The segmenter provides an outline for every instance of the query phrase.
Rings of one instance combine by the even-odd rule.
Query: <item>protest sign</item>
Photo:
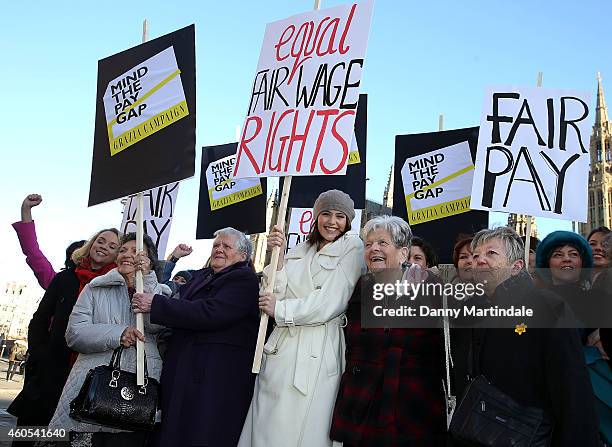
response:
[[[211,211],[217,210],[226,206],[234,204],[262,194],[261,180],[257,178],[235,179],[232,176],[233,169],[236,161],[236,155],[233,154],[212,162],[205,171]]]
[[[160,187],[147,191],[143,193],[143,221],[144,233],[151,237],[156,246],[159,258],[162,259],[165,255],[179,187],[179,182],[173,184]],[[123,215],[120,231],[124,233],[136,232],[137,200],[136,195],[131,195],[125,199]]]
[[[539,88],[492,87],[487,89],[482,111],[480,133],[473,183],[471,208],[477,209],[501,211],[587,222],[587,191],[589,160],[589,140],[590,125],[589,108],[590,94],[586,92]]]
[[[267,25],[241,138],[239,143],[234,174],[235,178],[274,176],[344,174],[349,160],[356,110],[373,4],[371,0],[297,15]]]
[[[185,28],[137,46],[99,61],[98,72],[94,145],[89,202],[90,206],[175,182],[193,175],[195,167],[195,60],[194,25]]]
[[[365,209],[367,138],[367,95],[360,93],[354,128],[355,140],[351,147],[346,175],[342,176],[302,176],[293,178],[289,197],[288,206],[302,208],[312,207],[316,199],[322,192],[333,189],[338,189],[346,193],[353,199],[355,208]]]
[[[313,208],[292,208],[291,213],[288,231],[286,237],[287,240],[286,251],[305,241],[314,222],[313,219]],[[351,228],[348,233],[359,235],[361,222],[362,210],[360,209],[355,209],[355,217],[351,223]]]
[[[203,147],[202,152],[201,172],[196,239],[203,239],[213,238],[214,232],[225,227],[231,227],[249,234],[259,233],[267,231],[266,224],[266,182],[258,178],[236,179],[231,176],[236,159],[236,142],[222,145]]]
[[[470,211],[470,197],[474,167],[468,142],[464,141],[459,143],[426,153],[408,158],[401,169],[401,173],[406,205],[408,220],[411,225],[422,223]]]
[[[439,151],[445,152],[468,146],[472,162],[476,153],[478,134],[478,127],[418,134],[396,136],[395,145],[393,203],[393,214],[410,222],[406,204],[406,195],[402,180],[402,169],[406,164],[407,159],[420,158],[428,154],[435,154]],[[488,226],[488,213],[481,211],[467,211],[456,214],[452,214],[450,209],[445,211],[446,216],[440,216],[433,220],[424,220],[423,216],[427,214],[417,214],[412,218],[420,221],[411,225],[414,234],[423,238],[432,244],[439,258],[439,262],[448,264],[452,263],[452,249],[459,234],[471,234]],[[444,191],[440,192],[440,199],[451,193],[443,187]],[[438,173],[434,183],[443,179]],[[438,203],[441,208],[445,207],[442,203]],[[461,171],[458,167],[455,172]]]

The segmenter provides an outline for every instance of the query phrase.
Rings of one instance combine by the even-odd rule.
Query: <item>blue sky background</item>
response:
[[[249,2],[230,0],[220,2],[202,1],[96,3],[59,1],[4,2],[0,19],[0,99],[2,194],[0,242],[7,251],[0,261],[0,285],[10,280],[33,281],[33,276],[25,264],[10,223],[18,220],[20,203],[27,193],[41,192],[45,202],[33,211],[42,248],[57,269],[62,265],[65,247],[70,241],[87,237],[100,227],[120,225],[121,205],[117,201],[87,209],[94,126],[97,60],[141,43],[142,20],[150,21],[150,39],[196,23],[197,92],[197,154],[195,178],[182,182],[169,247],[183,241],[194,244],[195,254],[181,262],[181,267],[199,267],[209,253],[208,243],[194,241],[199,179],[200,147],[234,140],[236,126],[243,121],[266,23],[312,9],[313,0]],[[591,91],[595,103],[596,71],[601,71],[605,87],[612,76],[612,60],[609,55],[611,5],[606,2],[545,1],[445,1],[431,2],[376,0],[361,90],[369,94],[368,153],[368,198],[381,201],[393,155],[395,134],[437,131],[439,113],[444,113],[446,129],[478,125],[484,87],[493,84],[535,85],[538,71],[544,72],[544,86]],[[538,219],[540,234],[570,226],[562,221]],[[344,2],[322,0],[323,9]],[[505,215],[495,214],[492,221],[505,224]]]

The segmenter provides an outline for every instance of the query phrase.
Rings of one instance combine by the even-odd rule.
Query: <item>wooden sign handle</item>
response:
[[[532,215],[526,215],[526,219],[525,242],[524,246],[525,250],[524,254],[525,264],[525,269],[527,270],[529,266],[530,243],[531,231],[531,225]],[[541,87],[543,78],[543,72],[539,72],[537,80],[537,87]]]
[[[261,314],[257,341],[252,368],[252,372],[258,374],[260,370],[268,322],[268,315],[263,312]],[[285,220],[292,178],[291,176],[284,177],[283,187],[277,219],[276,226],[282,229],[285,225]],[[274,247],[269,265],[273,267],[271,272],[268,278],[268,282],[265,291],[272,294],[274,286],[281,247]]]
[[[136,250],[139,254],[144,248],[144,239],[143,208],[144,206],[143,193],[138,193],[137,196],[136,234]],[[136,345],[137,355],[137,385],[142,387],[145,383],[144,376],[144,363],[145,353],[144,342],[137,339]],[[136,273],[136,292],[140,293],[144,292],[144,280],[142,271],[138,270]],[[142,313],[136,313],[136,324],[138,331],[145,336],[144,325],[144,317]],[[149,28],[147,19],[143,23],[143,29],[142,42],[147,42]]]
[[[260,370],[268,322],[268,315],[262,312],[261,315],[257,341],[252,368],[253,373],[258,374]],[[291,176],[285,176],[284,180],[276,226],[283,229],[285,225],[285,219],[292,178]],[[265,291],[272,294],[273,291],[280,252],[281,247],[274,247],[271,257],[270,266],[273,266]],[[320,9],[321,0],[314,0],[314,10]]]

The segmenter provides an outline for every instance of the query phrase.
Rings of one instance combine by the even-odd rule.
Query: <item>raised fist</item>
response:
[[[172,255],[173,257],[180,258],[190,255],[192,252],[192,247],[187,245],[188,244],[180,244],[173,250]]]
[[[42,201],[42,196],[38,194],[30,194],[23,199],[22,207],[24,207],[31,208],[39,205]]]

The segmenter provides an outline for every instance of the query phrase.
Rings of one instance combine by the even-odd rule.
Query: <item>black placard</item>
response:
[[[230,144],[202,147],[202,156],[198,211],[196,235],[196,239],[209,239],[214,237],[214,232],[222,228],[231,227],[248,234],[261,233],[267,231],[266,224],[266,205],[267,191],[265,178],[260,180],[263,194],[220,208],[211,211],[211,207],[206,176],[206,171],[211,163],[236,153],[237,143],[228,143]]]
[[[94,144],[89,201],[89,206],[120,198],[193,176],[195,171],[195,134],[196,112],[195,63],[195,26],[190,26],[142,44],[99,61],[98,74]],[[125,148],[111,156],[111,146],[103,98],[109,83],[169,47],[173,47],[188,113],[183,109],[170,110],[150,121],[148,127],[126,134],[121,143]],[[122,78],[116,84],[118,99],[125,95],[127,100],[136,104],[131,113],[135,116],[140,112],[139,107],[147,103],[143,99],[148,91],[139,91],[140,97],[133,99],[130,94],[138,90],[138,77],[144,70],[133,75],[131,79]],[[125,114],[115,119],[125,119],[130,113],[126,102]],[[128,143],[146,135],[133,145]],[[153,93],[148,100],[152,101]]]
[[[428,133],[395,136],[395,145],[393,208],[393,215],[401,217],[408,222],[406,206],[401,175],[401,170],[407,158],[426,153],[465,141],[469,144],[472,160],[475,160],[478,137],[478,127]],[[413,233],[429,242],[434,248],[438,256],[439,262],[443,264],[451,264],[453,247],[459,234],[470,234],[488,226],[488,212],[482,211],[471,211],[419,224],[411,226]]]

